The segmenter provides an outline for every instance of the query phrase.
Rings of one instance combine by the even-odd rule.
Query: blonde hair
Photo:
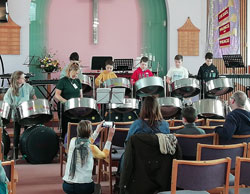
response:
[[[19,85],[18,81],[24,73],[21,71],[16,71],[11,75],[10,84],[12,88],[12,94],[15,96],[19,96]]]
[[[66,70],[66,76],[69,77],[70,77],[70,72],[73,71],[78,71],[80,68],[80,66],[78,62],[74,61],[71,61],[73,62],[69,64],[67,69]]]

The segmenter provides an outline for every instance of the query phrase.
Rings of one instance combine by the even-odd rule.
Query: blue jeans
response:
[[[70,184],[64,181],[63,185],[63,189],[65,193],[70,194],[92,194],[94,192],[94,188],[95,186],[94,182],[90,183],[76,183]]]

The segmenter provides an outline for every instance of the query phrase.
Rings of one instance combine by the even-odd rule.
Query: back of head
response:
[[[183,61],[183,56],[181,55],[176,55],[174,59],[176,60],[180,60]]]
[[[81,120],[78,125],[77,128],[77,137],[84,138],[89,138],[91,136],[92,130],[92,125],[90,121],[86,120]]]
[[[205,56],[205,59],[213,59],[213,54],[211,52],[207,52]]]
[[[185,118],[188,123],[191,123],[195,122],[196,118],[197,118],[197,114],[196,109],[191,106],[188,106],[183,109],[182,110],[182,117]]]
[[[140,63],[144,62],[144,63],[148,62],[149,58],[148,60],[148,57],[143,56],[140,61]]]
[[[148,119],[148,123],[151,128],[155,128],[158,121],[164,120],[161,113],[160,106],[156,97],[152,96],[149,96],[144,99],[140,114],[140,118],[143,120]]]
[[[80,66],[78,62],[73,62],[69,64],[66,70],[66,76],[69,77],[70,77],[70,72],[73,71],[78,71],[80,68]]]
[[[19,92],[19,85],[18,81],[24,73],[21,71],[14,71],[16,72],[12,73],[10,81],[10,84],[13,90],[13,94],[14,96],[18,96],[19,95],[18,90]]]
[[[232,97],[235,101],[236,105],[240,108],[244,108],[245,105],[247,100],[247,97],[245,93],[241,91],[237,91],[232,95],[231,99]]]
[[[79,61],[79,54],[76,52],[72,52],[74,53],[71,53],[70,58],[69,56],[70,61]]]

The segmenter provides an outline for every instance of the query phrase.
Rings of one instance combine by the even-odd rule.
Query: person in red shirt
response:
[[[148,66],[148,57],[142,57],[140,61],[140,67],[137,68],[133,73],[131,79],[132,84],[134,85],[135,82],[144,77],[149,77],[154,76],[152,72],[148,69],[147,70]]]

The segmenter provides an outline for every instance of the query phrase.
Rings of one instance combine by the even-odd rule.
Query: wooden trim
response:
[[[178,162],[175,158],[173,161],[172,169],[172,173],[171,186],[171,194],[176,194],[176,187],[177,181],[178,167]]]
[[[192,135],[180,134],[176,134],[174,135],[178,138],[179,137],[187,138],[196,139],[206,138],[209,137],[213,137],[213,144],[217,143],[216,142],[216,133],[212,133],[210,134],[206,134],[196,135]]]
[[[115,125],[127,125],[131,124],[132,125],[134,121],[128,121],[126,122],[114,122]]]
[[[247,154],[247,158],[250,158],[250,143],[248,143],[248,146],[247,151],[248,149]]]
[[[202,150],[203,148],[214,149],[214,150],[219,149],[223,150],[224,148],[224,150],[229,149],[234,149],[243,147],[244,149],[243,153],[243,157],[246,157],[247,155],[247,144],[245,143],[236,144],[228,145],[214,145],[202,144],[198,143],[197,146],[197,153],[196,157],[197,156],[196,160],[199,161],[201,161],[201,156]]]
[[[185,128],[184,127],[184,125],[180,125],[182,126],[175,126],[169,127],[170,131],[175,131],[181,129]]]
[[[128,132],[130,128],[115,128],[115,131]]]
[[[233,135],[232,138],[238,139],[245,138],[250,138],[250,135]]]
[[[12,161],[8,161],[2,162],[2,166],[6,166],[10,165],[11,167],[11,180],[9,180],[10,182],[8,184],[8,190],[10,187],[9,194],[15,194],[16,192],[16,184],[18,181],[18,174],[15,168],[14,160],[10,160]]]
[[[224,122],[225,122],[225,119],[207,119],[206,121],[206,125],[209,126],[210,126],[210,122],[221,122],[219,123]]]

